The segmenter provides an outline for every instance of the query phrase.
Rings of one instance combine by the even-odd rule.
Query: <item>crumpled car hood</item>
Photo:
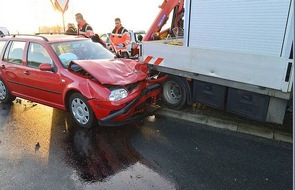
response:
[[[149,76],[147,74],[148,68],[147,70],[147,65],[142,63],[139,63],[133,60],[122,59],[114,59],[110,60],[78,60],[72,61],[77,64],[99,81],[99,82],[103,84],[120,85],[124,85],[134,83],[145,79]]]

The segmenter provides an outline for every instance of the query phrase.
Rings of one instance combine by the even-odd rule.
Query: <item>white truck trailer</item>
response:
[[[287,103],[292,98],[294,66],[293,57],[294,25],[294,0],[288,0],[206,0],[186,0],[184,4],[185,9],[183,38],[178,37],[170,42],[168,38],[166,40],[146,41],[142,43],[140,60],[148,64],[153,71],[170,75],[163,87],[163,98],[169,108],[179,109],[188,104],[198,102],[255,120],[274,123],[283,124]]]

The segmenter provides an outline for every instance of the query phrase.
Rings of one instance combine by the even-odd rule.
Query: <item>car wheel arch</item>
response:
[[[11,91],[8,86],[7,87],[6,80],[5,82],[1,76],[0,79],[0,83],[2,83],[2,87],[0,87],[0,88],[4,88],[1,90],[5,90],[1,92],[4,92],[5,96],[2,97],[5,98],[1,100],[1,102],[8,103],[14,101],[16,99],[16,95],[15,97],[11,92]]]
[[[83,90],[80,90],[76,88],[68,88],[64,94],[65,94],[64,97],[64,103],[66,110],[70,110],[69,109],[68,101],[70,96],[74,93],[79,93],[85,97],[85,98],[89,100],[90,99],[94,98],[92,94],[92,91],[96,91],[95,90],[91,88],[93,87],[90,85],[84,85],[88,87],[83,88]]]
[[[64,98],[65,96],[64,100],[64,104],[67,111],[69,111],[69,100],[70,96],[74,93],[80,93],[81,95],[81,92],[75,89],[71,89],[66,92]]]

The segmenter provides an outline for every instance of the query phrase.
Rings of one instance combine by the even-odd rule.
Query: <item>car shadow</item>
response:
[[[9,117],[11,108],[13,104],[12,102],[10,103],[1,103],[0,101],[0,130],[4,125],[4,124],[8,117]]]

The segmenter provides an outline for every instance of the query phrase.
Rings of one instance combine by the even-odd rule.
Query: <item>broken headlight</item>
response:
[[[128,92],[124,89],[115,89],[117,90],[112,90],[110,94],[109,99],[111,101],[117,101],[127,97],[128,96]]]

